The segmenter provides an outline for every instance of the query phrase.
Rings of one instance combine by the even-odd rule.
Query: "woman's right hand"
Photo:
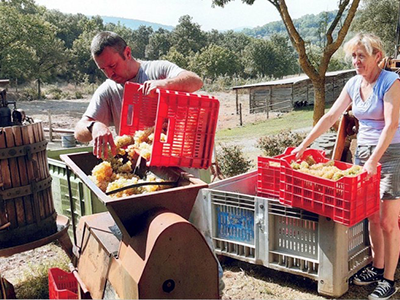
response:
[[[294,155],[296,155],[296,159],[300,159],[301,158],[303,154],[306,149],[301,145],[299,145],[299,146],[292,150],[291,154]]]

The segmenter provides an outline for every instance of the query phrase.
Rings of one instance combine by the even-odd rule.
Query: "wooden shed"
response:
[[[232,87],[236,92],[236,110],[239,115],[239,98],[238,94],[239,90],[247,89],[249,93],[249,105],[250,113],[266,112],[267,116],[271,112],[287,112],[298,106],[312,105],[314,102],[314,88],[308,76],[303,75],[301,76],[293,77],[280,80]],[[326,104],[335,101],[348,79],[356,74],[354,69],[326,73],[326,81],[325,85],[326,99]]]
[[[9,83],[9,79],[0,79],[0,89],[4,89],[8,87]]]

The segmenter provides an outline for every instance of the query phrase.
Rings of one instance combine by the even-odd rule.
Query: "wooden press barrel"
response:
[[[51,191],[51,178],[48,167],[46,150],[47,142],[44,137],[42,122],[19,126],[0,127],[0,249],[26,244],[48,236],[57,232],[56,216]]]

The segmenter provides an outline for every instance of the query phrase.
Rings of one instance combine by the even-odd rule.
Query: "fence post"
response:
[[[240,102],[239,106],[239,110],[240,120],[240,126],[244,125],[243,124],[242,115],[242,105]]]
[[[253,105],[254,97],[252,93],[252,91],[254,90],[250,89],[249,94],[249,112],[250,114],[254,113],[254,107]]]
[[[238,95],[238,91],[236,88],[236,114],[239,114],[239,107],[238,103],[239,103]]]
[[[50,111],[48,111],[49,127],[49,138],[50,142],[53,142],[53,135],[52,126],[51,115]]]
[[[272,97],[272,87],[270,87],[269,92],[269,97],[267,97],[267,105],[266,109],[267,115],[267,119],[269,119],[269,113]]]

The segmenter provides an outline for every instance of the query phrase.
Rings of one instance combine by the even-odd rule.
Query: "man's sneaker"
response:
[[[397,290],[394,285],[391,285],[387,280],[383,279],[378,282],[378,283],[377,287],[375,289],[368,297],[369,300],[384,300],[388,299],[392,296],[397,292]]]
[[[362,270],[362,272],[354,276],[353,281],[354,285],[368,285],[372,283],[378,282],[379,280],[383,279],[383,273],[378,273],[376,269],[372,266],[368,266]]]

